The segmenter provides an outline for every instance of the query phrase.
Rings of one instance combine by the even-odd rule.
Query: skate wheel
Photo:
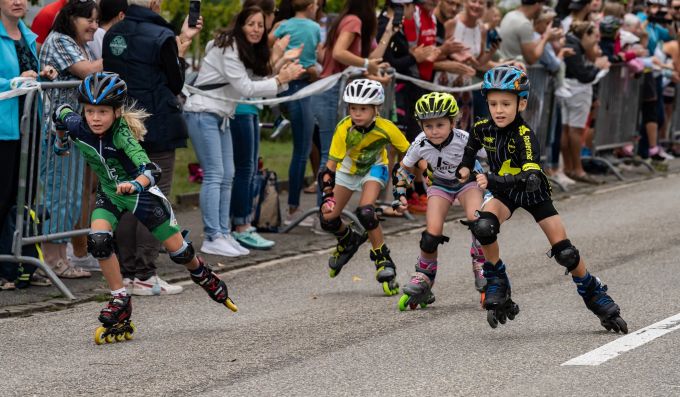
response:
[[[424,302],[422,303],[420,303],[420,307],[423,309],[427,307],[428,305],[428,303]]]
[[[124,333],[119,334],[115,335],[115,340],[118,342],[123,342],[125,339]]]
[[[628,330],[627,323],[620,317],[618,317],[614,320],[619,327],[622,333],[627,334],[628,334]]]
[[[493,310],[488,310],[487,313],[487,320],[489,324],[493,329],[497,328],[498,324],[498,322],[496,318],[495,311]]]
[[[113,343],[115,342],[115,338],[114,335],[110,334],[105,337],[106,344],[107,343]]]
[[[330,268],[332,269],[329,269],[329,274],[331,278],[335,278],[338,274],[339,272],[334,269]]]
[[[405,311],[406,309],[407,303],[410,297],[408,295],[404,294],[399,300],[398,305],[399,310],[401,311]]]
[[[237,312],[238,310],[237,306],[234,303],[230,298],[226,298],[228,299],[224,303],[226,307],[233,312]]]
[[[411,303],[409,303],[409,307],[411,310],[415,310],[417,308],[417,304]]]
[[[125,339],[130,340],[132,340],[134,336],[135,335],[133,335],[136,330],[135,324],[131,323],[128,325],[130,326],[130,330],[125,332],[124,335]]]
[[[94,340],[97,345],[101,345],[105,343],[105,337],[102,335],[106,332],[106,328],[102,326],[99,326],[95,331]]]
[[[482,291],[480,294],[480,304],[482,309],[484,309],[485,297],[485,292]]]
[[[499,313],[498,318],[498,322],[501,324],[506,324],[507,320],[507,316],[505,312],[501,312],[503,313]]]
[[[392,289],[389,282],[382,282],[382,287],[384,292],[386,296],[392,296],[398,294],[399,290],[398,285],[397,285],[393,288]]]

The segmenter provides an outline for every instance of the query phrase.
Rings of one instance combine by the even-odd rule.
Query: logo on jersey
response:
[[[530,132],[530,129],[524,125],[521,125],[519,128],[519,132],[520,136],[524,136],[526,133]]]
[[[507,149],[510,154],[511,152],[511,154],[515,152],[516,148],[514,139],[510,139],[507,145]]]

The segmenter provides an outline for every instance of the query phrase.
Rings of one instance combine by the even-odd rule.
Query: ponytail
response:
[[[143,141],[144,137],[147,132],[144,121],[151,115],[142,109],[135,108],[133,103],[131,106],[123,106],[121,116],[124,119],[134,138],[138,141]]]

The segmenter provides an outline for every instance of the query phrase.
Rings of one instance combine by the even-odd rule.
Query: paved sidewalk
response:
[[[63,298],[55,287],[32,287],[24,290],[0,291],[0,318],[12,316],[27,315],[34,311],[57,310],[85,301],[100,299],[107,299],[108,290],[100,273],[95,273],[91,279],[63,280],[78,299],[72,302]],[[252,250],[250,255],[237,258],[228,258],[209,255],[204,256],[211,265],[220,273],[273,260],[331,248],[335,246],[335,239],[330,236],[313,234],[308,228],[298,227],[287,234],[264,234],[266,238],[276,241],[276,246],[267,251]],[[570,197],[593,193],[598,190],[630,185],[634,188],[635,182],[680,172],[680,158],[670,162],[669,172],[651,175],[642,167],[622,171],[627,180],[619,182],[613,175],[601,176],[607,183],[598,187],[580,183],[574,186],[567,192],[561,192],[555,188],[554,197],[556,201]],[[178,219],[183,228],[191,230],[190,238],[199,250],[203,237],[200,210],[196,207],[182,209],[177,212]],[[188,274],[184,267],[172,263],[166,254],[160,254],[158,266],[159,276],[170,282],[184,281],[188,279]],[[387,235],[423,226],[425,217],[417,214],[412,222],[402,218],[386,218],[382,225]],[[302,194],[302,209],[309,209],[315,204],[315,195]],[[462,214],[461,208],[457,206],[452,208],[447,219],[452,220],[460,218]],[[287,198],[285,192],[281,196],[281,209],[285,212],[287,208],[285,204]],[[356,194],[348,209],[355,209],[358,198]],[[319,271],[326,272],[327,263],[319,263]],[[164,299],[161,297],[149,297],[145,299]],[[409,264],[398,264],[403,267]]]

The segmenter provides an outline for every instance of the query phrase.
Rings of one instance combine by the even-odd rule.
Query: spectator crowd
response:
[[[161,15],[161,0],[57,0],[44,6],[29,25],[24,19],[28,6],[27,0],[0,0],[0,92],[13,90],[18,77],[50,81],[77,81],[92,73],[104,71],[117,73],[126,81],[130,98],[151,115],[144,123],[148,132],[141,145],[164,173],[157,186],[169,197],[177,149],[191,143],[204,174],[199,199],[204,227],[201,252],[226,257],[248,255],[250,250],[275,249],[275,242],[266,238],[253,226],[254,198],[259,192],[257,181],[262,106],[231,102],[226,99],[253,99],[292,95],[316,81],[354,67],[363,69],[366,78],[394,87],[394,104],[386,104],[382,112],[391,117],[410,143],[421,131],[413,116],[416,99],[429,91],[409,80],[394,78],[385,71],[391,68],[401,75],[449,88],[473,86],[489,68],[505,64],[526,68],[539,67],[553,78],[556,101],[552,114],[548,159],[544,159],[545,172],[561,185],[602,182],[583,168],[582,157],[593,154],[593,137],[599,100],[598,83],[613,65],[621,65],[642,81],[638,145],[623,147],[619,154],[664,162],[678,154],[677,147],[662,145],[671,139],[671,121],[680,73],[680,0],[615,1],[611,0],[560,0],[552,4],[542,0],[386,0],[380,10],[377,0],[345,0],[339,14],[326,14],[326,0],[246,0],[230,24],[217,30],[203,48],[198,70],[190,81],[185,55],[204,27],[201,17],[194,26],[187,18],[178,32]],[[291,126],[293,145],[288,172],[288,196],[282,223],[289,224],[302,216],[301,192],[317,192],[317,204],[321,204],[321,191],[305,184],[305,172],[310,161],[314,171],[327,162],[332,139],[338,120],[341,81],[326,91],[279,105],[271,110]],[[50,218],[41,223],[41,235],[87,227],[89,219],[83,208],[96,199],[96,179],[83,162],[47,155],[51,145],[41,145],[40,163],[28,176],[40,181]],[[180,294],[183,287],[169,284],[157,275],[156,264],[161,244],[130,213],[123,216],[115,235],[125,287],[134,295]],[[10,254],[17,204],[21,150],[20,121],[24,106],[24,96],[0,100],[0,155],[6,163],[0,179],[0,254]],[[87,278],[100,269],[97,260],[88,254],[85,236],[42,243],[40,247],[44,260],[60,278]],[[12,263],[1,263],[0,289],[51,285],[48,278]],[[487,104],[477,90],[463,90],[455,95],[462,113],[458,128],[469,130],[476,118],[488,115]],[[417,175],[408,201],[411,212],[426,212],[426,186],[422,175]],[[53,101],[79,107],[76,88],[51,89]],[[308,217],[299,225],[319,231],[318,218]],[[49,121],[39,139],[51,139]],[[186,83],[202,91],[189,94],[183,89]]]

